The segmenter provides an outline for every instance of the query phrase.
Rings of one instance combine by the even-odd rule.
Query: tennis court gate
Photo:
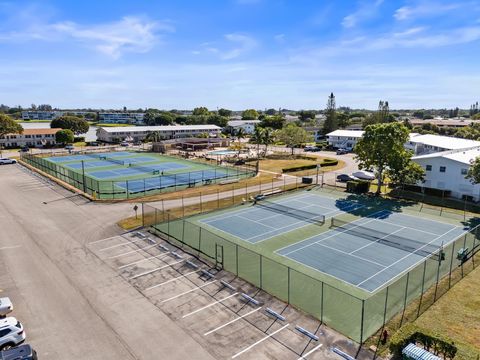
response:
[[[45,159],[39,154],[22,153],[20,160],[43,172],[48,174],[72,186],[97,199],[116,200],[120,200],[140,197],[185,189],[192,184],[214,183],[231,179],[241,179],[255,176],[256,173],[249,168],[241,166],[229,167],[220,167],[209,165],[215,173],[213,178],[204,175],[205,170],[201,170],[178,174],[153,176],[132,180],[121,181],[97,180],[89,176],[52,162]],[[158,179],[158,186],[152,186],[152,181],[156,184]],[[129,186],[129,182],[137,185],[136,186]],[[216,170],[220,172],[221,176],[217,176]],[[122,182],[122,188],[116,185]],[[44,154],[44,156],[52,156],[52,154]],[[170,181],[162,181],[168,177]],[[67,156],[68,154],[62,153],[61,155]],[[143,187],[138,184],[143,182]],[[190,178],[195,179],[190,182]]]
[[[444,256],[433,255],[427,258],[421,263],[376,292],[370,294],[300,265],[293,267],[287,265],[288,261],[273,253],[260,253],[211,232],[189,221],[188,217],[180,218],[144,203],[142,215],[146,226],[150,226],[151,231],[177,246],[184,247],[209,261],[217,264],[220,247],[223,268],[278,298],[318,318],[321,322],[361,344],[374,334],[379,334],[387,322],[390,330],[394,330],[404,323],[415,320],[458,281],[475,268],[475,254],[480,248],[480,242],[478,238],[479,225],[443,249]],[[465,255],[459,260],[459,252]]]

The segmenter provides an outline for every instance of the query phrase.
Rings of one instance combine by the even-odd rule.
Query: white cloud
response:
[[[285,34],[278,34],[274,36],[274,40],[278,43],[284,43],[285,41]]]
[[[254,49],[257,45],[257,41],[251,37],[240,34],[234,33],[232,34],[225,34],[225,39],[237,46],[227,51],[222,54],[221,58],[225,60],[230,60],[238,57],[245,53],[246,53]]]
[[[432,17],[444,14],[457,9],[467,4],[463,3],[459,3],[441,4],[437,2],[424,1],[414,6],[404,6],[397,9],[394,14],[394,18],[399,21],[403,21],[412,20],[418,18]]]
[[[346,28],[351,28],[356,26],[359,22],[373,18],[377,13],[378,9],[382,4],[385,0],[376,0],[373,2],[361,2],[358,9],[355,12],[344,17],[342,21],[342,26]]]

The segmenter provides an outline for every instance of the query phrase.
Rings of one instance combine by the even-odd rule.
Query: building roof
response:
[[[121,127],[101,127],[99,128],[108,133],[112,133],[121,132],[123,133],[128,132],[143,132],[166,131],[194,130],[203,130],[208,131],[217,130],[221,130],[221,128],[215,125],[170,125],[168,126],[143,126]]]
[[[335,130],[335,131],[328,133],[327,136],[331,136],[350,137],[355,137],[359,138],[363,136],[364,132],[365,131],[357,130]]]
[[[472,123],[480,123],[480,120],[466,119],[461,118],[461,119],[457,118],[449,119],[440,119],[436,118],[434,119],[428,119],[424,120],[420,119],[409,119],[410,123],[414,126],[417,126],[429,123],[439,126],[467,126],[471,124]]]
[[[410,137],[410,142],[417,143],[440,148],[453,150],[456,149],[460,149],[471,148],[480,146],[480,142],[478,141],[459,138],[429,134],[419,135]]]
[[[42,135],[55,134],[59,131],[63,129],[60,128],[38,128],[34,129],[24,129],[22,135]]]
[[[472,160],[473,160],[480,155],[480,146],[475,148],[459,149],[440,152],[423,155],[413,157],[412,160],[416,160],[436,158],[442,158],[447,159],[468,165],[470,165]]]
[[[257,124],[261,122],[260,120],[230,120],[232,121],[228,121],[228,126],[234,127],[243,125],[248,124]]]

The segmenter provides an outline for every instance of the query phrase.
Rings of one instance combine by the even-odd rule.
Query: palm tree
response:
[[[268,147],[268,145],[272,144],[274,141],[274,133],[272,129],[270,128],[265,128],[263,132],[262,140],[262,144],[265,145],[265,156],[267,155]]]
[[[263,144],[263,138],[265,129],[257,125],[258,126],[255,126],[254,132],[252,135],[251,139],[253,143],[257,145],[257,160],[259,157],[259,152],[260,144]]]
[[[161,132],[159,131],[154,131],[148,133],[145,139],[147,141],[156,142],[160,142],[164,138]]]
[[[246,133],[244,129],[240,127],[240,128],[237,129],[235,135],[237,139],[238,143],[238,157],[240,156],[241,146],[241,139],[243,139],[246,137]]]

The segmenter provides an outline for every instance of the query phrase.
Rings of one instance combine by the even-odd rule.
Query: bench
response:
[[[227,179],[229,180],[224,180],[220,182],[219,181],[219,185],[224,185],[228,184],[237,183],[239,182],[239,179]]]
[[[279,193],[283,192],[282,191],[282,190],[278,188],[275,188],[273,189],[262,193],[262,195],[266,196],[273,195]]]

